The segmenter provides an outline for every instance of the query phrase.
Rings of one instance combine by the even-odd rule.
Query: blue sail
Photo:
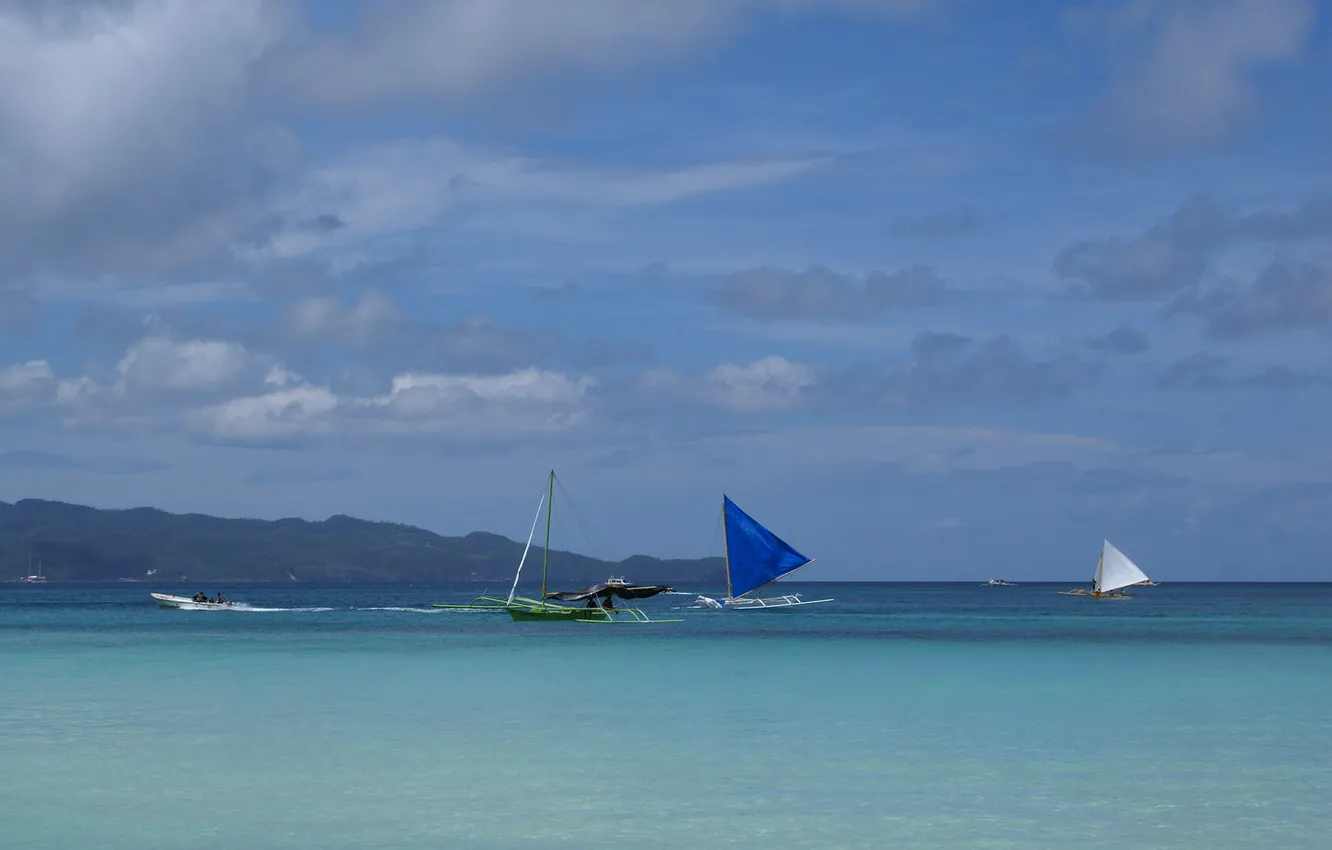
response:
[[[729,595],[736,598],[777,579],[807,564],[812,560],[799,552],[764,527],[724,496],[724,519],[727,553],[728,585]]]

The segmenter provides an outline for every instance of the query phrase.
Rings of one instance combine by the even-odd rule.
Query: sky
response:
[[[407,0],[372,3],[11,0],[0,4],[0,496],[260,518],[351,516],[410,523],[449,535],[485,530],[524,540],[550,467],[569,496],[554,543],[602,558],[719,556],[722,492],[812,558],[808,580],[1089,579],[1105,537],[1159,580],[1332,580],[1332,39],[1328,9],[1310,0],[1155,0],[1003,3],[978,0]]]

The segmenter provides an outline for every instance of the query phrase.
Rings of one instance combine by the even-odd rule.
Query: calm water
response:
[[[1332,819],[1332,586],[1161,586],[1120,602],[1058,596],[1053,585],[992,589],[969,585],[791,585],[811,598],[832,595],[836,602],[803,610],[756,612],[683,611],[684,623],[650,625],[514,624],[506,617],[433,611],[431,601],[465,601],[478,589],[223,584],[226,595],[269,611],[159,611],[143,585],[44,586],[0,585],[0,847],[19,848],[655,848],[1327,848]],[[690,597],[657,598],[643,606],[661,616]]]

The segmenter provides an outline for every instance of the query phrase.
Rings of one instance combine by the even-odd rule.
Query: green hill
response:
[[[30,558],[41,561],[44,574],[52,581],[107,581],[148,578],[150,569],[157,580],[246,581],[299,581],[492,582],[511,580],[524,545],[496,534],[474,532],[462,537],[446,537],[404,524],[366,521],[338,514],[324,521],[231,519],[195,514],[173,514],[153,508],[106,510],[52,501],[30,499],[11,504],[0,501],[0,581],[26,574]],[[552,549],[549,561],[552,580],[569,583],[600,581],[613,573],[640,582],[711,584],[724,582],[722,559],[666,560],[637,555],[615,563]],[[542,548],[534,541],[524,578],[537,578]]]

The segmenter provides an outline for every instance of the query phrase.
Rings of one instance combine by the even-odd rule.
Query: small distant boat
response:
[[[701,595],[696,600],[696,606],[719,609],[730,608],[745,610],[784,608],[830,602],[831,598],[804,601],[799,593],[768,597],[753,597],[749,594],[806,566],[815,560],[800,553],[755,520],[723,494],[723,521],[726,552],[727,597],[721,600]]]
[[[36,573],[22,577],[21,581],[28,583],[46,583],[47,579],[43,574],[41,561],[39,559]],[[30,556],[29,561],[29,572],[32,569]]]
[[[1008,581],[1001,578],[992,578],[981,586],[994,587],[1008,587],[1017,586],[1017,583]]]
[[[1103,540],[1103,548],[1094,577],[1091,590],[1077,588],[1058,592],[1062,595],[1085,596],[1093,598],[1121,599],[1131,598],[1131,594],[1125,592],[1125,588],[1148,585],[1151,581],[1137,565],[1107,540]]]
[[[227,610],[235,608],[236,603],[229,601],[220,602],[212,601],[197,601],[191,598],[157,593],[149,594],[156,602],[159,607],[166,609],[205,610]]]

